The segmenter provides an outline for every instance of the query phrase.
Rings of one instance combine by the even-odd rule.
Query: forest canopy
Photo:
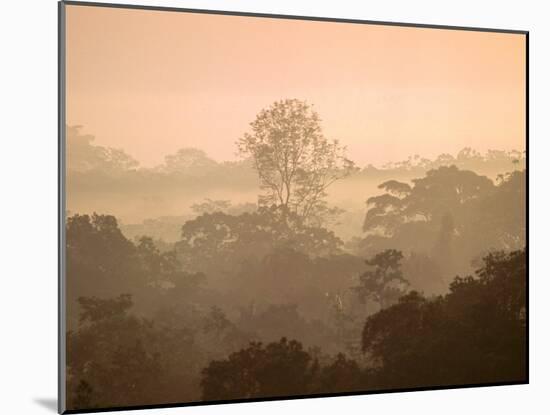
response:
[[[67,391],[70,409],[80,409],[366,391],[468,384],[517,383],[526,380],[526,253],[526,177],[524,153],[491,151],[483,155],[470,148],[430,160],[418,156],[383,166],[356,166],[340,141],[324,136],[320,117],[310,104],[299,100],[280,100],[260,111],[235,146],[242,159],[220,163],[198,148],[181,148],[156,167],[144,168],[123,150],[100,146],[79,127],[68,127],[66,251],[67,291]]]

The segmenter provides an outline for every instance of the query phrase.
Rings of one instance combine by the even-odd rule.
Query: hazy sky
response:
[[[487,148],[524,150],[525,136],[525,39],[523,35],[303,21],[75,6],[67,7],[67,123],[84,125],[84,132],[95,135],[98,144],[124,149],[147,167],[160,163],[165,155],[184,147],[199,147],[218,160],[235,159],[235,141],[245,132],[257,113],[277,99],[301,98],[313,104],[323,120],[323,130],[328,138],[337,138],[348,147],[350,157],[360,165],[400,160],[414,154],[432,157],[444,152],[455,153],[466,145],[484,152]]]

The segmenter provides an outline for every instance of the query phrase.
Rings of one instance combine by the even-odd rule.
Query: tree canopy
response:
[[[409,283],[403,275],[401,268],[401,261],[404,255],[399,251],[390,249],[379,253],[364,262],[370,267],[369,269],[359,276],[359,285],[354,288],[360,299],[364,302],[368,299],[374,300],[383,309],[394,302],[405,293]]]
[[[414,291],[400,298],[398,303],[367,318],[362,334],[363,350],[375,358],[380,366],[379,374],[381,383],[391,387],[409,387],[420,384],[428,386],[466,384],[525,379],[526,373],[526,260],[526,251],[522,250],[509,253],[498,252],[485,256],[483,266],[477,271],[475,276],[457,277],[451,285],[449,294],[429,300]]]
[[[432,161],[416,156],[384,168],[368,167],[343,181],[354,169],[340,144],[323,136],[320,118],[310,105],[300,100],[282,100],[261,111],[238,143],[244,161],[218,162],[199,149],[185,148],[166,158],[161,166],[137,169],[128,155],[92,144],[93,136],[82,136],[78,128],[70,129],[71,151],[77,152],[69,167],[68,184],[92,195],[88,200],[76,197],[81,205],[75,212],[94,212],[97,188],[115,201],[112,214],[68,213],[66,226],[67,314],[67,390],[69,409],[93,409],[118,406],[253,398],[498,382],[521,382],[526,377],[526,175],[522,153],[489,151],[485,156],[466,148],[455,157],[445,154]],[[121,194],[127,191],[131,201],[126,208],[139,214],[166,203],[171,212],[165,216],[149,216],[140,223],[128,223]],[[338,208],[352,206],[356,209],[339,215],[353,233],[344,232],[328,219]]]

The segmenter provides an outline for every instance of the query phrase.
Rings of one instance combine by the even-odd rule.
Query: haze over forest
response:
[[[526,193],[524,36],[512,34],[296,21],[90,7],[67,6],[66,242],[67,360],[67,409],[91,409],[190,402],[327,394],[409,388],[521,382],[526,381]]]
[[[123,151],[94,145],[93,136],[83,135],[78,127],[67,127],[67,232],[69,407],[87,408],[373,390],[389,388],[523,381],[525,374],[525,154],[495,150],[482,154],[466,147],[455,156],[444,154],[432,161],[418,156],[380,167],[357,167],[347,156],[345,148],[323,137],[319,119],[306,102],[281,99],[262,111],[235,145],[244,156],[242,161],[218,163],[197,147],[182,149],[154,168],[143,168]],[[452,329],[427,329],[417,321],[435,318],[433,327],[451,325]],[[485,307],[487,316],[481,320],[475,309]],[[417,340],[405,346],[403,336]]]
[[[166,155],[163,163],[152,167],[142,167],[140,163],[123,150],[97,145],[95,136],[83,133],[84,127],[70,126],[67,131],[68,170],[67,179],[68,192],[67,206],[68,212],[79,213],[110,212],[119,219],[124,233],[131,239],[140,235],[148,235],[166,242],[174,242],[179,236],[178,226],[195,215],[199,206],[211,201],[230,203],[225,209],[234,212],[254,210],[258,200],[258,189],[260,182],[249,158],[218,162],[214,160],[199,146],[180,149],[173,154]],[[367,199],[380,193],[378,186],[387,179],[395,179],[408,182],[435,168],[452,165],[484,175],[496,182],[502,174],[512,170],[525,169],[525,153],[518,149],[509,151],[490,149],[485,154],[470,148],[464,148],[455,154],[444,153],[431,160],[414,153],[404,160],[391,161],[378,166],[370,164],[364,166],[354,165],[354,172],[347,177],[334,183],[328,190],[328,203],[343,210],[336,220],[328,225],[344,240],[360,235]],[[356,194],[359,185],[361,189],[361,195]]]

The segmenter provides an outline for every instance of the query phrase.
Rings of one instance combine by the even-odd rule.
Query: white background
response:
[[[57,143],[57,6],[55,0],[7,0],[0,5],[0,190],[0,319],[0,413],[53,414],[56,398],[57,334],[57,252],[56,241]],[[343,0],[263,0],[210,0],[150,1],[142,0],[141,4],[300,15],[530,30],[530,66],[530,126],[530,250],[531,384],[526,386],[500,387],[276,402],[172,409],[140,412],[164,414],[277,414],[285,412],[334,414],[339,412],[356,413],[460,414],[489,412],[503,414],[548,413],[550,386],[548,379],[550,346],[548,330],[550,297],[545,234],[549,233],[547,210],[549,143],[548,119],[550,115],[545,100],[549,92],[549,20],[544,1],[464,0],[449,2],[438,0],[379,0],[375,2]]]

